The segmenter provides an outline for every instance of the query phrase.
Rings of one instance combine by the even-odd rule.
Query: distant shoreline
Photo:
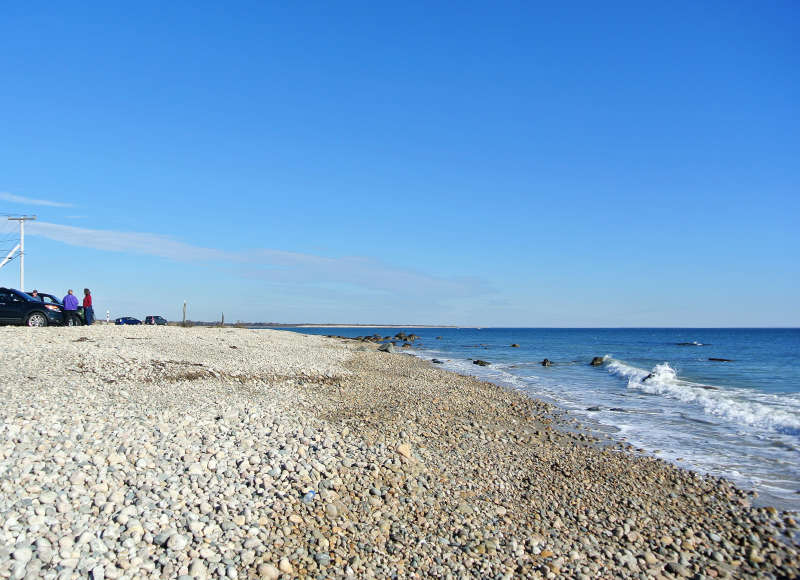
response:
[[[686,326],[640,326],[598,327],[588,326],[584,327],[574,326],[490,326],[448,325],[434,324],[430,325],[420,324],[363,324],[351,323],[345,324],[319,323],[299,323],[227,322],[222,324],[218,321],[202,321],[186,320],[186,326],[230,327],[241,328],[254,328],[258,327],[279,329],[284,328],[430,328],[457,329],[499,329],[518,330],[522,329],[537,330],[655,330],[667,329],[693,331],[716,330],[800,330],[800,327],[790,326],[728,326],[724,327]],[[177,320],[167,322],[172,326],[183,326],[182,321]],[[105,323],[103,319],[98,321]]]
[[[381,324],[325,324],[303,323],[298,324],[276,323],[245,322],[225,323],[204,321],[186,321],[185,326],[190,327],[215,327],[238,328],[267,328],[274,329],[297,328],[397,328],[401,329],[408,328],[474,328],[479,329],[483,327],[463,327],[452,325],[434,325],[412,324],[407,325],[391,324],[379,325]],[[171,321],[167,324],[171,326],[181,326],[185,324],[178,321]]]
[[[388,325],[366,324],[298,324],[296,325],[285,325],[288,326],[302,328],[468,328],[466,327],[461,327],[445,325],[423,325],[419,324],[405,325],[400,325],[394,324]]]

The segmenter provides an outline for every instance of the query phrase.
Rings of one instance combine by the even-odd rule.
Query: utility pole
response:
[[[24,225],[25,221],[36,220],[36,215],[31,216],[9,217],[8,221],[18,221],[20,225],[20,243],[13,249],[9,253],[0,265],[0,268],[10,260],[13,254],[17,249],[19,250],[20,266],[20,286],[19,290],[25,292],[24,277]]]
[[[186,302],[184,299],[183,306],[183,321],[182,326],[185,327],[186,325]]]

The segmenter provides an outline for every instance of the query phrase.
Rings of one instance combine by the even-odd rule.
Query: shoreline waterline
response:
[[[641,446],[646,444],[639,442],[633,443],[628,440],[622,429],[612,424],[601,423],[589,415],[575,416],[571,410],[560,405],[558,400],[541,393],[532,394],[519,385],[494,378],[483,377],[466,369],[458,369],[448,368],[445,364],[444,369],[449,371],[483,380],[521,393],[536,400],[555,405],[564,418],[564,422],[559,428],[572,432],[583,432],[591,434],[598,438],[596,445],[611,445],[622,451],[635,455],[645,456],[664,461],[678,468],[687,470],[702,476],[714,476],[682,460],[676,461],[661,456],[660,451]],[[757,490],[750,486],[743,485],[732,478],[725,477],[734,485],[740,488],[749,495],[753,506],[758,507],[772,507],[795,514],[800,513],[797,501],[788,501],[786,495],[771,494],[768,490]],[[435,358],[419,351],[409,350],[407,354],[428,362]]]
[[[800,346],[800,332],[787,330],[665,329],[483,329],[423,330],[414,330],[419,335],[411,349],[428,359],[441,358],[444,368],[518,389],[535,398],[553,402],[581,422],[683,468],[730,479],[741,487],[758,492],[758,502],[795,510],[800,508],[800,394],[797,390],[799,377],[791,353]],[[357,328],[333,331],[351,337],[365,332]],[[593,356],[603,356],[603,365],[593,367],[588,364]],[[489,366],[472,365],[475,359],[488,359]],[[731,362],[714,362],[714,357],[736,358]],[[551,358],[552,366],[542,367],[542,358]],[[523,343],[517,348],[510,348],[511,343]],[[323,328],[307,332],[326,333]],[[382,332],[394,336],[394,329]]]

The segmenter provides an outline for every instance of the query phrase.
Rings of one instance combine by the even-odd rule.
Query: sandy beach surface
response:
[[[750,498],[727,482],[679,470],[657,459],[635,455],[617,445],[603,445],[553,407],[500,387],[450,373],[407,355],[376,352],[376,345],[279,331],[223,328],[119,327],[98,325],[86,328],[0,328],[0,578],[292,578],[296,577],[461,578],[793,578],[799,574],[795,516],[766,507],[750,508]]]

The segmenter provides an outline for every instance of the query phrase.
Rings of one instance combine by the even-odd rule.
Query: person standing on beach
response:
[[[84,292],[84,297],[83,302],[84,314],[86,321],[86,325],[91,325],[94,321],[94,312],[93,310],[91,293],[89,289],[85,287]]]
[[[66,323],[69,316],[77,320],[79,319],[77,315],[78,301],[77,297],[73,295],[73,290],[69,288],[68,293],[63,299],[64,311],[64,322]]]

